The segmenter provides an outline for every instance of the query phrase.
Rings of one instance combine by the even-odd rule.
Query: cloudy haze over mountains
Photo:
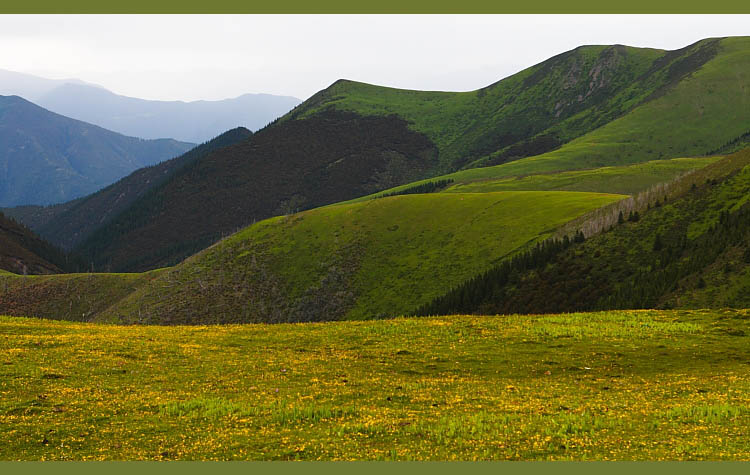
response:
[[[294,97],[263,94],[247,94],[234,98],[216,101],[152,101],[118,95],[100,86],[87,83],[78,79],[52,80],[0,69],[0,95],[19,95],[51,111],[71,118],[91,123],[125,135],[149,139],[167,138],[196,143],[202,143],[234,127],[241,126],[253,130],[261,128],[274,119],[289,111],[302,101]]]

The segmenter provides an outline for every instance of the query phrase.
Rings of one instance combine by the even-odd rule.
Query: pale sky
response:
[[[252,92],[290,95],[304,99],[340,78],[409,89],[464,91],[480,88],[562,52],[586,44],[622,44],[675,50],[705,37],[750,35],[750,15],[102,15],[0,15],[0,68],[57,79],[77,78],[106,87],[116,93],[148,99],[176,100],[221,99]]]

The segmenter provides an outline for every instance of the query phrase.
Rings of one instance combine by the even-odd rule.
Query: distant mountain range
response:
[[[25,74],[0,70],[0,95],[18,95],[53,112],[93,124],[125,135],[149,139],[168,138],[195,143],[202,143],[226,131],[240,126],[252,130],[260,129],[276,118],[286,113],[300,103],[298,98],[265,94],[245,94],[235,98],[215,101],[152,101],[119,95],[99,86],[75,79],[65,80],[51,80]]]
[[[139,168],[152,165],[179,155],[192,148],[195,144],[175,141],[171,139],[148,140],[132,137],[127,137],[100,127],[52,113],[18,96],[0,96],[0,206],[8,206],[33,204],[44,205],[62,202],[90,194]]]

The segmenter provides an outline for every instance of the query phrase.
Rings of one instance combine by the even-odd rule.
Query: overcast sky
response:
[[[562,52],[584,44],[622,44],[675,50],[705,37],[750,35],[750,15],[409,15],[157,15],[153,16],[45,15],[0,15],[0,68],[58,79],[72,77],[95,83],[121,94],[149,99],[179,100],[218,99],[259,92],[296,96],[302,100],[340,78],[410,89],[463,91],[480,88]]]

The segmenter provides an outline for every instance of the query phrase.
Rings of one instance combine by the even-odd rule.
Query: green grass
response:
[[[494,167],[496,176],[515,176],[527,174],[628,164],[657,159],[700,155],[747,132],[749,122],[750,86],[750,37],[723,39],[720,54],[659,98],[643,104],[622,117],[569,142],[556,151]]]
[[[330,107],[366,115],[398,115],[410,122],[413,129],[425,134],[438,146],[443,170],[458,163],[476,159],[485,154],[544,132],[551,133],[566,141],[606,123],[610,115],[633,107],[653,90],[654,84],[642,84],[640,90],[632,91],[632,86],[649,68],[656,59],[664,54],[663,50],[623,47],[618,49],[606,46],[584,46],[534,66],[479,90],[468,92],[415,91],[384,87],[351,81],[339,81],[310,99],[288,117],[304,118]],[[602,79],[599,83],[591,80],[591,72],[599,68]],[[613,61],[611,54],[619,59]]]
[[[524,313],[539,313],[637,308],[750,308],[750,210],[750,149],[715,162],[670,185],[637,197],[636,204],[639,218],[628,221],[630,210],[623,208],[624,223],[617,224],[617,210],[598,211],[586,222],[575,220],[565,226],[569,233],[578,229],[596,230],[586,224],[598,225],[604,230],[565,250],[514,273],[495,274],[466,281],[459,293],[451,293],[429,310],[438,313]],[[628,205],[626,200],[617,206]]]
[[[703,155],[747,133],[750,122],[750,66],[750,37],[722,39],[718,44],[718,54],[695,71],[684,64],[672,63],[651,76],[639,77],[664,51],[628,49],[629,73],[640,72],[621,85],[613,89],[605,102],[597,108],[586,108],[560,121],[547,123],[535,114],[550,115],[558,95],[549,92],[568,93],[560,86],[571,64],[552,59],[488,87],[485,92],[445,93],[398,90],[345,81],[335,84],[319,99],[302,108],[302,118],[326,107],[334,107],[367,115],[398,114],[411,122],[414,129],[423,132],[439,146],[442,160],[453,162],[469,154],[491,134],[488,130],[511,130],[515,125],[504,123],[512,118],[527,127],[538,128],[537,133],[553,133],[562,139],[563,146],[554,151],[482,169],[506,149],[489,151],[469,164],[472,168],[446,176],[460,182],[624,165],[669,158]],[[601,52],[601,47],[575,50],[584,57],[578,60],[587,65]],[[545,67],[552,68],[541,82],[531,86],[523,82]],[[688,75],[675,83],[670,71],[673,66]],[[712,44],[710,39],[693,46],[685,55]],[[534,119],[529,125],[515,115],[521,112]]]
[[[553,190],[609,193],[622,194],[635,194],[659,183],[667,182],[686,172],[704,167],[724,157],[708,157],[706,158],[682,158],[652,161],[633,165],[617,167],[603,167],[598,169],[516,177],[497,180],[489,179],[458,184],[449,187],[445,192],[472,192]]]
[[[704,168],[721,160],[722,156],[694,158],[681,158],[658,160],[624,166],[603,167],[594,169],[542,174],[523,175],[515,177],[498,178],[497,173],[498,169],[494,167],[477,168],[419,181],[344,202],[354,203],[397,192],[425,183],[446,179],[455,180],[453,184],[441,192],[467,192],[478,193],[500,191],[571,191],[626,194],[636,194],[656,184],[670,181],[687,172]]]
[[[554,233],[561,225],[582,214],[623,198],[619,195],[548,191],[544,192],[449,193],[397,196],[360,203],[332,206],[263,221],[243,230],[159,276],[106,312],[106,318],[112,321],[186,323],[212,322],[299,321],[334,319],[358,319],[406,313],[503,258]]]
[[[121,326],[0,317],[0,460],[626,460],[750,460],[750,384],[747,337],[737,336],[739,331],[750,332],[750,313],[746,310],[693,311],[619,311],[585,314],[483,317],[400,318],[382,321],[188,327]]]

